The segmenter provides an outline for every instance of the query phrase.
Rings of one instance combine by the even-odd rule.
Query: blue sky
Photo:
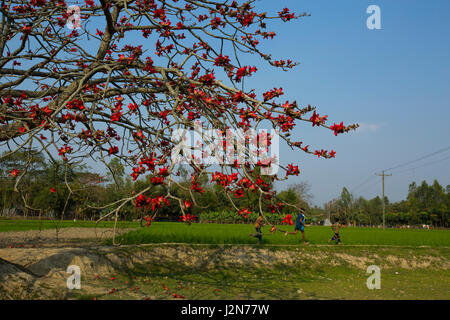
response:
[[[287,148],[281,148],[281,162],[299,161],[302,173],[299,177],[292,178],[287,184],[299,181],[307,181],[311,184],[315,204],[319,205],[339,195],[344,185],[351,190],[365,182],[361,187],[354,190],[355,194],[370,198],[381,194],[381,178],[375,176],[376,172],[398,165],[449,146],[450,94],[450,1],[292,1],[258,1],[256,5],[264,7],[270,12],[286,6],[296,13],[307,11],[312,15],[288,24],[276,23],[272,28],[278,35],[275,40],[268,42],[266,46],[276,56],[286,56],[302,63],[289,73],[261,69],[249,85],[258,88],[277,87],[283,86],[287,94],[283,98],[317,106],[321,115],[328,114],[330,121],[361,124],[361,128],[356,132],[336,137],[329,130],[313,128],[306,124],[298,126],[294,131],[295,137],[318,149],[324,148],[337,150],[336,159],[325,160],[309,155],[290,152]],[[399,169],[386,179],[386,195],[393,201],[405,199],[410,182],[437,179],[444,187],[450,183],[450,150],[435,156]],[[366,26],[367,15],[366,10],[369,5],[378,5],[381,10],[381,30],[369,30]],[[435,161],[437,162],[414,170],[400,171]]]

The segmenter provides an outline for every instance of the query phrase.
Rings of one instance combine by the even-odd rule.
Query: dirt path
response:
[[[113,228],[62,228],[57,231],[56,229],[33,230],[23,231],[0,232],[0,248],[19,247],[23,247],[27,248],[34,247],[54,247],[81,246],[83,247],[95,245],[100,245],[104,240],[113,236]],[[134,229],[117,229],[117,235],[127,232]]]

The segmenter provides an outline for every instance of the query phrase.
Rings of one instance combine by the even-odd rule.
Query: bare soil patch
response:
[[[182,245],[142,245],[116,247],[100,246],[96,247],[30,248],[0,248],[0,299],[70,299],[70,292],[65,285],[69,276],[66,272],[68,265],[79,265],[82,275],[83,293],[93,295],[108,293],[111,288],[105,286],[99,279],[109,279],[118,275],[141,273],[146,270],[152,271],[161,266],[172,268],[175,273],[182,269],[186,272],[208,274],[212,271],[220,269],[229,270],[251,270],[261,268],[265,270],[285,269],[293,267],[298,269],[319,270],[327,265],[361,270],[374,263],[382,266],[383,270],[431,270],[445,279],[450,267],[447,251],[435,251],[431,249],[417,249],[418,256],[409,255],[409,249],[396,249],[386,255],[381,248],[377,254],[353,248],[348,252],[337,252],[322,248],[276,249],[236,246],[213,247]],[[86,230],[82,233],[69,229],[65,235],[67,240],[82,236],[89,240],[95,230]],[[111,280],[109,286],[116,285]]]
[[[59,229],[29,230],[23,231],[0,232],[0,248],[19,247],[63,247],[72,246],[83,247],[95,245],[100,245],[104,240],[113,236],[114,232],[113,228],[61,228]],[[116,229],[116,235],[120,235],[134,229]]]

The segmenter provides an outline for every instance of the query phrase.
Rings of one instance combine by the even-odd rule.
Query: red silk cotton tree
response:
[[[133,180],[145,178],[147,185],[145,189],[113,203],[111,214],[117,214],[125,204],[130,203],[153,210],[166,206],[171,201],[178,202],[184,215],[187,207],[197,205],[196,198],[204,192],[198,182],[199,176],[208,174],[210,181],[223,187],[238,214],[249,214],[249,209],[237,207],[233,201],[244,190],[250,190],[259,196],[260,212],[262,202],[271,204],[273,213],[285,204],[277,199],[272,188],[273,182],[299,173],[298,165],[292,164],[280,168],[286,172],[268,176],[261,175],[262,162],[223,164],[214,169],[191,156],[188,163],[192,171],[190,188],[186,188],[190,196],[185,200],[169,193],[152,199],[147,193],[156,186],[177,184],[178,165],[170,157],[176,143],[171,139],[175,129],[193,129],[195,121],[201,121],[204,128],[221,130],[258,128],[265,123],[277,130],[282,141],[291,147],[324,158],[334,157],[334,150],[311,150],[301,142],[292,140],[291,131],[301,121],[329,129],[335,135],[355,129],[357,125],[327,124],[327,116],[320,116],[311,105],[300,107],[296,103],[279,99],[284,93],[282,88],[270,88],[260,96],[244,87],[244,79],[258,75],[257,66],[241,64],[242,58],[251,54],[262,59],[258,62],[287,71],[297,64],[287,58],[277,60],[260,49],[260,43],[273,39],[277,34],[268,29],[268,23],[275,18],[287,23],[307,14],[298,15],[285,8],[271,14],[257,12],[256,1],[161,0],[81,0],[79,7],[69,6],[65,1],[49,0],[15,1],[2,1],[1,13],[0,68],[0,140],[1,148],[12,153],[23,148],[37,148],[46,153],[50,160],[59,157],[69,166],[88,157],[105,164],[114,157],[131,170]],[[25,172],[14,172],[13,179],[19,179]]]

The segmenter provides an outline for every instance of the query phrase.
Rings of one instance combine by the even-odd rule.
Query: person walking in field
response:
[[[301,231],[302,235],[303,243],[306,244],[307,244],[306,240],[305,239],[305,234],[304,230],[305,226],[305,218],[304,214],[300,212],[297,217],[296,220],[294,232],[285,232],[285,236],[287,236],[289,234],[294,234],[294,235],[298,233],[298,231]]]
[[[262,242],[262,233],[261,229],[264,224],[262,215],[259,215],[257,219],[256,218],[255,226],[256,234],[254,234],[250,233],[249,236],[252,236],[257,238],[258,240],[258,244],[259,246]]]
[[[342,245],[342,244],[339,233],[341,228],[343,227],[338,218],[335,223],[331,226],[332,231],[334,232],[334,236],[330,239],[328,241],[329,244],[332,241],[337,241],[338,245]]]

